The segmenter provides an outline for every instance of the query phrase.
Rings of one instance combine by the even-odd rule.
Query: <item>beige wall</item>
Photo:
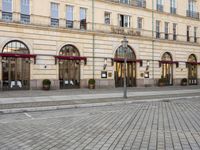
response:
[[[38,54],[36,64],[31,64],[31,80],[40,80],[46,78],[54,80],[58,80],[58,63],[56,66],[53,55],[58,55],[59,50],[66,44],[71,44],[75,46],[79,49],[81,56],[88,57],[87,65],[81,64],[81,80],[92,78],[93,70],[92,54],[93,50],[93,34],[95,37],[95,58],[95,71],[95,79],[100,79],[105,57],[108,58],[113,58],[116,50],[120,45],[123,35],[124,34],[114,34],[111,29],[114,27],[118,28],[118,14],[126,14],[131,16],[131,28],[126,30],[131,30],[136,31],[137,23],[137,17],[142,17],[144,20],[144,28],[141,32],[141,36],[127,36],[130,45],[134,50],[138,59],[143,59],[143,67],[140,67],[137,63],[137,79],[144,79],[139,75],[144,72],[146,68],[146,60],[150,60],[150,78],[153,78],[152,68],[154,63],[154,78],[157,79],[161,77],[161,69],[158,62],[161,58],[164,52],[171,52],[174,61],[181,61],[178,69],[174,64],[174,78],[182,78],[187,77],[188,72],[184,62],[186,62],[190,54],[195,54],[199,63],[200,61],[200,39],[198,39],[198,43],[186,42],[186,26],[191,25],[191,36],[193,36],[193,26],[198,27],[198,38],[200,36],[200,31],[199,33],[200,26],[199,21],[182,16],[181,14],[186,14],[186,9],[179,6],[184,6],[187,8],[186,0],[177,0],[178,11],[178,15],[169,15],[169,2],[164,7],[165,13],[160,13],[155,11],[155,20],[161,20],[161,30],[164,32],[164,23],[165,21],[170,23],[170,33],[172,33],[172,23],[178,23],[178,41],[155,39],[154,46],[154,60],[157,61],[152,62],[152,17],[151,5],[150,1],[147,1],[147,9],[145,9],[112,3],[108,3],[102,0],[95,0],[95,32],[92,32],[92,0],[67,0],[63,1],[59,0],[44,0],[39,2],[36,0],[31,0],[31,25],[25,25],[18,23],[20,19],[19,13],[20,9],[19,0],[14,0],[13,10],[14,10],[14,22],[10,23],[0,22],[0,46],[1,50],[5,43],[8,41],[16,39],[20,40],[27,44],[32,54]],[[56,2],[60,3],[59,8],[60,28],[50,27],[50,2]],[[65,5],[74,5],[74,17],[75,29],[65,29]],[[86,31],[82,31],[78,30],[79,26],[79,7],[83,7],[87,8],[88,30]],[[104,11],[108,11],[111,12],[111,25],[104,25]],[[112,73],[113,76],[108,79],[114,79],[114,66],[111,65],[111,59],[108,59],[107,71]],[[200,77],[200,67],[199,70],[198,77]],[[164,38],[164,33],[160,34]],[[1,0],[0,1],[0,11],[1,9]],[[172,39],[172,35],[170,35],[170,39]],[[0,75],[1,73],[1,67],[0,69]]]

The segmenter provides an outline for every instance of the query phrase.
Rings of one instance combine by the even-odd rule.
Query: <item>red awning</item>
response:
[[[56,60],[56,65],[57,63],[57,59],[66,60],[84,60],[84,61],[86,65],[87,59],[86,57],[74,56],[54,56]]]
[[[3,57],[10,57],[23,58],[36,58],[37,55],[33,54],[23,54],[9,53],[0,53],[0,56]]]
[[[53,56],[58,59],[69,60],[87,60],[87,58],[86,57],[72,56]]]
[[[196,62],[186,62],[186,64],[197,65],[199,65],[200,63]]]
[[[164,64],[178,64],[180,62],[176,61],[159,61],[159,63]]]
[[[123,58],[113,58],[112,60],[115,62],[124,62],[125,59]],[[136,62],[141,63],[142,61],[143,60],[139,60],[127,59],[127,62]]]

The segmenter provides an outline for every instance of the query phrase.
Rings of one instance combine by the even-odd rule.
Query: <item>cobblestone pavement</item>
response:
[[[200,150],[200,99],[175,100],[174,101],[154,102],[137,103],[129,105],[123,105],[100,107],[85,108],[71,109],[52,111],[37,112],[13,114],[0,115],[0,150],[62,150],[70,150],[74,149],[79,150],[130,150],[135,150],[139,149],[144,150],[148,149],[153,150],[159,149],[160,150],[169,149]]]

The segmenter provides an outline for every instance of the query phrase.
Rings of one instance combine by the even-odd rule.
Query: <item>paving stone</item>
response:
[[[28,114],[32,116],[32,118],[28,118],[24,113],[12,114],[4,114],[0,115],[0,149],[3,150],[49,150],[112,150],[130,150],[134,149],[149,150],[161,149],[159,150],[186,149],[191,149],[196,150],[200,149],[200,100],[198,99],[180,100],[176,100],[169,102],[152,102],[138,103],[126,105],[110,106],[91,108],[83,108],[63,110],[39,112],[29,112]]]

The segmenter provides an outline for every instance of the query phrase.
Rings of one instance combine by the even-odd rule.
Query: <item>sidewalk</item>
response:
[[[85,89],[53,90],[49,91],[36,90],[28,91],[6,91],[0,92],[0,112],[13,112],[30,111],[41,110],[58,109],[65,108],[84,107],[104,105],[118,104],[125,103],[129,103],[139,101],[165,100],[173,97],[180,98],[190,97],[195,95],[196,96],[200,96],[200,86],[185,86],[187,87],[179,86],[172,86],[168,87],[147,87],[149,88],[140,87],[128,88],[128,99],[122,99],[123,93],[123,88],[107,89],[97,89],[93,90]]]

